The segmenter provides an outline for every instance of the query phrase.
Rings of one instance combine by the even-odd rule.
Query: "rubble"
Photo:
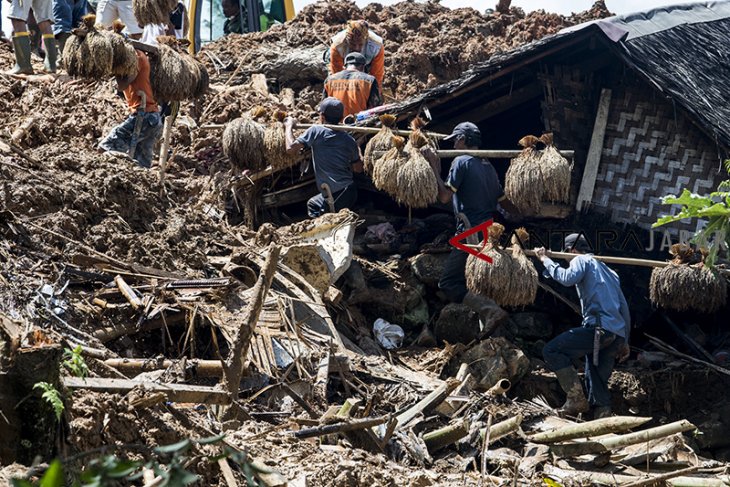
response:
[[[123,157],[97,153],[96,141],[127,114],[110,81],[86,83],[64,77],[22,80],[0,75],[0,260],[0,402],[4,411],[28,394],[23,407],[36,413],[24,419],[36,429],[8,432],[0,419],[0,436],[21,435],[22,452],[3,450],[0,480],[29,472],[14,460],[30,465],[34,455],[72,455],[111,445],[139,445],[143,450],[126,452],[133,459],[148,459],[150,448],[224,433],[226,445],[267,467],[256,474],[261,485],[277,485],[264,479],[286,478],[290,485],[479,485],[486,480],[499,484],[537,485],[546,476],[568,482],[571,475],[623,475],[629,481],[643,480],[647,461],[653,476],[669,467],[697,468],[683,475],[725,478],[727,446],[720,432],[699,440],[674,432],[645,444],[601,443],[602,451],[574,461],[554,454],[555,448],[537,444],[536,435],[586,423],[559,418],[549,405],[560,402],[553,379],[540,362],[538,343],[566,324],[551,315],[554,302],[511,313],[511,322],[485,340],[476,333],[479,318],[463,306],[444,303],[436,288],[448,247],[437,248],[453,233],[451,216],[388,217],[393,230],[366,235],[368,225],[347,211],[281,227],[264,224],[256,230],[236,223],[241,208],[256,198],[232,188],[218,133],[197,130],[206,123],[225,123],[260,105],[313,121],[324,74],[320,62],[327,40],[349,18],[366,18],[386,39],[386,93],[397,100],[458,75],[472,63],[581,21],[609,15],[600,1],[590,12],[566,18],[542,12],[527,14],[516,8],[488,15],[466,8],[450,11],[436,2],[357,7],[351,2],[335,1],[307,6],[294,21],[264,33],[229,37],[205,47],[200,58],[207,64],[215,91],[197,102],[183,104],[165,180]],[[631,363],[611,378],[617,412],[647,415],[653,420],[630,429],[641,431],[685,418],[716,433],[726,430],[722,417],[699,421],[717,397],[699,404],[690,397],[706,386],[719,395],[726,384],[707,363],[692,363],[666,347],[660,370],[647,374],[641,363]],[[62,350],[79,346],[90,376],[80,379],[63,366],[62,377],[44,376],[63,395],[65,408],[59,424],[30,383],[11,388],[22,397],[6,396],[5,380],[16,380],[17,357],[55,365]],[[218,455],[217,446],[197,446],[190,466],[204,486],[245,481],[242,469],[226,461],[212,468],[204,457]],[[372,324],[378,317],[399,325],[407,332],[402,349],[385,351],[372,337]],[[443,345],[427,348],[411,346],[421,330],[430,328]],[[55,434],[55,426],[67,428],[67,453],[43,435]],[[586,472],[588,462],[603,459],[606,448],[614,455],[601,471]],[[275,266],[266,266],[266,257],[280,247],[283,256]],[[6,44],[0,43],[0,62],[7,67],[12,59]],[[593,452],[596,443],[585,437],[569,440]],[[508,379],[512,389],[498,395],[492,387]],[[625,423],[602,433],[626,433]]]

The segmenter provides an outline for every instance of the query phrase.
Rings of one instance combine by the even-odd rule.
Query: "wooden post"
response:
[[[612,93],[611,89],[603,88],[601,94],[588,153],[584,169],[582,181],[576,203],[576,210],[581,211],[584,205],[591,203],[602,152]]]
[[[555,430],[538,433],[529,437],[530,441],[538,443],[552,443],[579,438],[597,437],[609,433],[623,432],[641,426],[653,418],[644,417],[614,416],[616,417],[603,418],[579,424],[571,425]]]
[[[244,361],[248,351],[250,340],[252,336],[277,266],[280,251],[280,247],[271,244],[268,251],[268,255],[264,264],[261,269],[257,282],[253,289],[252,298],[243,312],[242,327],[237,333],[224,367],[224,382],[233,402],[237,399],[244,366]],[[233,410],[229,407],[228,411]]]
[[[453,390],[460,384],[460,381],[454,378],[449,379],[419,402],[397,415],[397,419],[398,423],[396,429],[400,429],[416,417],[420,413],[429,411],[435,408],[448,397]]]

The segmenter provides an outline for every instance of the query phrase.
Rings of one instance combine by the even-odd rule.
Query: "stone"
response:
[[[472,376],[477,380],[477,388],[485,390],[489,389],[502,379],[509,379],[513,386],[530,370],[530,361],[526,355],[510,341],[503,337],[493,337],[480,342],[461,353],[455,355],[444,370],[447,375],[455,375],[461,363],[469,363]]]
[[[477,339],[480,334],[480,324],[478,315],[468,307],[461,304],[451,303],[444,307],[434,325],[433,332],[437,340],[450,343],[462,343],[467,344]]]
[[[438,254],[419,254],[410,259],[411,268],[414,274],[421,282],[427,286],[437,288],[440,279],[443,273],[445,263],[449,253],[440,253]]]
[[[509,332],[514,336],[530,340],[541,339],[548,339],[552,337],[553,331],[553,325],[548,314],[537,312],[518,312],[510,314],[510,319],[506,325]]]

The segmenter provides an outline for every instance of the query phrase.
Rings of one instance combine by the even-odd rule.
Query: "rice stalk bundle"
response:
[[[179,52],[178,41],[172,36],[158,36],[158,51],[156,55],[150,56],[151,61],[151,83],[154,95],[157,101],[181,101],[194,98],[200,95],[202,91],[207,90],[207,86],[201,86],[204,79],[208,78],[207,71],[203,74],[204,66],[186,52]]]
[[[512,160],[505,176],[505,195],[518,209],[524,215],[533,215],[539,212],[543,195],[543,176],[540,166],[541,155],[534,145],[540,140],[532,135],[521,138],[519,144],[524,148],[520,154]]]
[[[408,162],[408,154],[404,151],[405,139],[398,136],[392,136],[391,144],[392,146],[382,157],[375,161],[372,173],[373,182],[377,189],[384,191],[395,198],[398,190],[398,184],[397,180],[399,169]]]
[[[393,133],[392,129],[397,118],[393,115],[385,114],[380,117],[381,125],[381,130],[369,140],[366,146],[363,157],[364,167],[365,172],[369,174],[373,173],[374,166],[379,157],[375,157],[375,153],[386,152],[391,149]]]
[[[396,182],[397,186],[395,196],[398,202],[412,208],[425,208],[430,204],[436,202],[438,194],[438,184],[430,164],[421,153],[419,148],[411,147],[410,151],[407,151],[408,159],[398,170]]]
[[[431,146],[431,149],[438,150],[438,143],[423,132],[426,122],[418,116],[410,123],[412,132],[409,138],[408,144],[406,146],[406,150],[410,151],[411,148],[415,148],[419,149],[427,145]]]
[[[543,178],[543,190],[542,201],[569,203],[570,199],[571,168],[567,159],[563,157],[554,145],[552,133],[545,133],[539,138],[546,146],[541,155],[540,160],[540,168]]]
[[[503,305],[515,307],[528,305],[534,303],[536,296],[538,284],[538,274],[535,267],[525,254],[522,247],[529,241],[529,235],[525,228],[517,228],[511,240],[512,248],[512,264],[513,272],[510,284],[509,294]]]
[[[512,256],[498,245],[505,227],[498,223],[493,223],[488,229],[485,246],[481,253],[492,259],[491,263],[473,255],[468,256],[465,271],[467,288],[473,293],[483,295],[493,300],[500,306],[506,306],[515,301],[511,296],[512,282],[516,271]]]
[[[136,77],[138,73],[138,61],[135,49],[121,34],[125,26],[121,21],[115,20],[112,25],[112,31],[104,31],[112,47],[112,73],[115,76],[128,77]]]
[[[168,24],[170,13],[177,7],[177,0],[132,0],[133,13],[140,26],[152,24]]]
[[[266,157],[270,165],[275,169],[283,169],[291,166],[295,164],[298,158],[297,156],[288,154],[286,150],[286,138],[285,127],[283,121],[286,116],[286,112],[280,111],[275,111],[273,118],[273,123],[268,126],[265,130],[264,137],[264,145],[266,152]]]
[[[234,167],[243,170],[248,169],[254,171],[263,169],[265,165],[264,156],[265,147],[264,142],[265,129],[261,124],[256,122],[250,115],[235,119],[227,124],[222,136],[222,145],[224,153]]]
[[[719,273],[704,264],[704,256],[699,257],[699,262],[696,254],[686,244],[674,244],[669,252],[675,257],[667,267],[653,269],[650,280],[650,300],[658,307],[680,311],[693,310],[705,313],[713,313],[725,305],[727,298],[727,284],[725,278]]]
[[[82,25],[73,31],[73,37],[66,42],[62,58],[64,66],[69,74],[74,77],[80,77],[94,79],[103,79],[108,77],[112,74],[113,58],[113,47],[106,33],[96,31],[95,25],[96,15],[90,14],[82,17]]]

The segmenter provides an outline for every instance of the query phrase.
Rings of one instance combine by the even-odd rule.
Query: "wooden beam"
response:
[[[224,391],[213,387],[182,384],[164,383],[159,383],[121,379],[63,377],[63,385],[70,389],[81,389],[99,392],[126,394],[134,388],[142,386],[147,390],[154,393],[164,393],[170,402],[213,404],[226,404],[230,402],[228,394]]]
[[[460,106],[449,106],[449,110],[438,114],[439,120],[443,121],[455,118],[472,121],[475,123],[493,117],[510,109],[542,95],[543,89],[539,83],[533,83],[517,89],[509,93],[493,99],[485,103],[475,107],[475,101],[471,100]],[[464,111],[468,107],[471,109]]]
[[[586,204],[591,203],[602,152],[612,93],[611,89],[603,88],[601,94],[586,162],[584,169],[582,181],[576,203],[576,210],[581,211]]]

